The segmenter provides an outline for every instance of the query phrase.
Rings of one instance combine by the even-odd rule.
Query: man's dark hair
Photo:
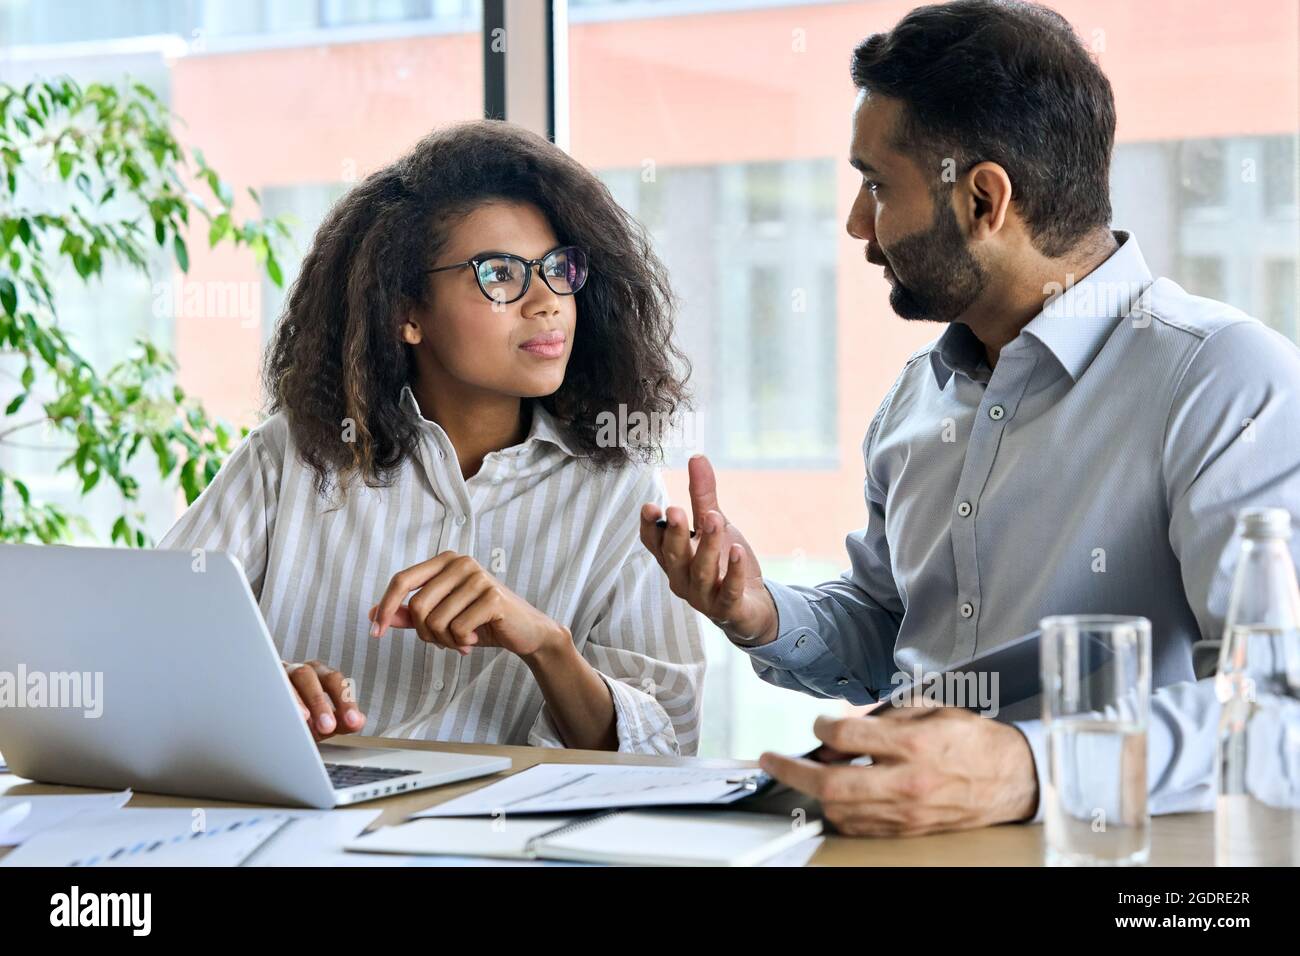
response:
[[[903,101],[903,116],[895,133],[897,148],[918,158],[927,171],[933,166],[938,184],[942,158],[953,158],[958,174],[985,160],[1001,164],[1011,180],[1014,200],[1039,251],[1054,258],[1068,251],[1092,230],[1110,225],[1109,168],[1115,130],[1115,111],[1111,85],[1063,16],[1042,6],[1011,0],[958,0],[912,9],[891,31],[870,36],[855,49],[850,68],[857,88]]]

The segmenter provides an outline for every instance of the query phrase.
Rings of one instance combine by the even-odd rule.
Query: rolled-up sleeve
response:
[[[609,688],[615,710],[618,748],[622,752],[668,755],[693,755],[698,751],[705,661],[703,636],[706,619],[670,591],[665,574],[639,540],[635,521],[618,543],[626,556],[600,613],[585,634],[573,634],[583,657],[599,674]],[[564,747],[548,705],[544,704],[527,739],[531,746]],[[666,492],[656,474],[645,499],[666,502]],[[639,514],[639,504],[633,504],[632,515]]]

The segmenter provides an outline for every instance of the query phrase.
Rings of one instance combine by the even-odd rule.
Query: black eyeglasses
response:
[[[529,289],[534,267],[540,266],[539,274],[549,289],[559,295],[573,295],[584,286],[588,273],[586,252],[576,246],[564,246],[555,249],[539,259],[528,259],[508,253],[484,252],[462,262],[426,270],[432,273],[467,267],[473,268],[477,283],[484,296],[494,303],[510,303],[521,299]]]

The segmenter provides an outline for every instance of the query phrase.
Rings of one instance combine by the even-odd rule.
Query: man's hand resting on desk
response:
[[[698,454],[687,462],[695,539],[683,508],[672,506],[664,514],[656,504],[644,504],[641,510],[640,539],[665,571],[672,592],[715,622],[733,641],[753,647],[776,639],[778,624],[776,607],[763,582],[758,559],[739,530],[727,521],[718,506],[715,474],[707,458]],[[661,517],[667,520],[667,528],[660,528],[656,523]]]
[[[356,704],[351,684],[342,673],[319,661],[311,661],[304,663],[283,662],[296,696],[300,711],[315,739],[320,741],[339,733],[353,733],[361,730],[367,719]]]
[[[825,818],[841,833],[854,836],[905,836],[974,828],[1029,819],[1036,812],[1038,796],[1036,773],[1029,745],[1017,729],[963,709],[932,706],[884,708],[866,717],[817,718],[813,732],[826,745],[818,755],[830,763],[766,753],[760,759],[760,767],[782,782],[820,800]],[[871,755],[872,765],[853,766],[842,762],[863,755]]]

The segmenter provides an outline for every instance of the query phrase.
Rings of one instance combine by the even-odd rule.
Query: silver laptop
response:
[[[329,808],[509,770],[512,762],[504,757],[317,744],[300,713],[289,680],[238,561],[226,553],[204,551],[201,562],[187,551],[0,544],[0,748],[12,774],[57,784],[144,791],[283,806]]]

